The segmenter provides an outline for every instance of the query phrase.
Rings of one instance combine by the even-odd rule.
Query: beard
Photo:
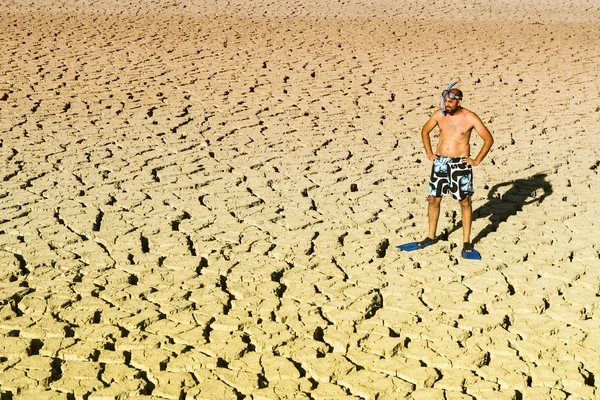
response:
[[[457,106],[455,107],[445,107],[444,110],[446,115],[454,115],[459,109],[459,107]]]

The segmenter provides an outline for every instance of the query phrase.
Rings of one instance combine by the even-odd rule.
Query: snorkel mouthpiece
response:
[[[443,115],[447,115],[446,114],[444,107],[444,97],[443,94],[440,103],[440,109]],[[446,91],[450,91],[456,84],[460,82],[460,78],[450,84],[447,88]]]

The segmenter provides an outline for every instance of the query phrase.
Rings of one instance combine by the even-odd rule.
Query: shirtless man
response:
[[[480,164],[487,154],[494,142],[492,135],[476,114],[461,106],[463,94],[459,89],[453,88],[449,91],[445,90],[443,94],[444,112],[437,110],[424,125],[421,134],[427,158],[433,162],[429,187],[428,208],[428,217],[429,229],[428,236],[416,246],[424,247],[435,242],[442,197],[449,193],[460,202],[463,231],[463,251],[472,252],[473,248],[470,239],[472,216],[471,197],[473,193],[472,172],[472,167]],[[484,142],[479,152],[475,158],[471,158],[470,149],[470,138],[473,128]],[[439,140],[435,153],[432,149],[430,133],[437,125],[439,129]]]

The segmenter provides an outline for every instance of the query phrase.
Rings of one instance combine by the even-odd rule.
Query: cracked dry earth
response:
[[[521,3],[507,7],[496,1],[477,2],[459,9],[437,2],[288,1],[284,2],[156,1],[5,0],[1,4],[0,117],[0,399],[97,399],[594,399],[600,377],[599,147],[600,115],[598,8],[593,1]],[[440,90],[455,77],[461,77],[466,107],[476,110],[497,139],[489,155],[475,173],[473,236],[484,260],[477,262],[461,259],[460,209],[451,201],[444,202],[440,225],[445,240],[420,252],[401,253],[393,246],[420,238],[425,234],[428,163],[423,153],[419,130],[438,103]],[[482,142],[474,137],[475,152]]]

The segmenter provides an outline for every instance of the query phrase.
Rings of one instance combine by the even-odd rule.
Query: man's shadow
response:
[[[551,184],[545,180],[548,174],[540,173],[525,179],[518,179],[513,181],[501,183],[494,186],[490,189],[488,196],[488,200],[485,204],[473,211],[473,220],[488,217],[490,222],[484,229],[483,228],[472,241],[473,245],[484,238],[489,234],[498,230],[500,224],[507,221],[510,217],[515,215],[526,206],[536,203],[540,203],[553,192]],[[450,231],[445,232],[441,235],[441,239],[448,240],[448,236],[452,233],[462,228],[462,222],[458,222]],[[501,194],[501,188],[512,185],[505,193]]]

